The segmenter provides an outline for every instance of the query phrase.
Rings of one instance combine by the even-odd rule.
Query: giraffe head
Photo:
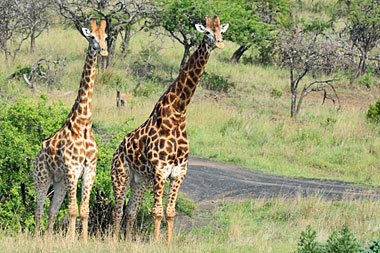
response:
[[[217,47],[221,49],[225,47],[224,46],[222,35],[228,28],[230,24],[226,24],[220,25],[220,20],[219,18],[216,14],[214,17],[214,21],[212,21],[210,17],[206,15],[206,27],[200,24],[196,24],[195,26],[198,31],[202,33],[205,33],[205,39],[208,51],[210,51],[215,48]]]
[[[103,56],[107,56],[108,54],[106,43],[105,39],[107,38],[107,34],[105,32],[106,25],[106,21],[102,18],[99,26],[97,26],[96,21],[96,19],[92,19],[91,22],[91,32],[86,28],[82,28],[82,31],[85,37],[88,39],[89,43],[89,47],[90,53],[95,54],[99,53]]]

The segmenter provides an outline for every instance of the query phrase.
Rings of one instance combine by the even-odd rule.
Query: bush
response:
[[[341,230],[333,232],[329,237],[326,243],[316,242],[315,239],[317,233],[309,225],[306,230],[301,232],[300,241],[299,239],[297,253],[342,253],[371,252],[379,252],[377,251],[371,251],[372,249],[377,250],[379,245],[377,241],[373,241],[369,248],[364,248],[361,244],[355,237],[348,227],[344,226]]]
[[[367,113],[367,120],[373,123],[375,123],[379,124],[380,122],[380,99],[378,100],[377,100],[376,104],[373,104],[369,105],[369,109]]]
[[[17,100],[10,104],[4,102],[0,102],[0,186],[0,227],[15,230],[22,228],[32,228],[34,221],[34,209],[35,205],[34,196],[34,188],[31,181],[26,182],[29,197],[24,205],[20,191],[20,183],[27,178],[29,174],[33,169],[33,165],[35,157],[41,146],[41,141],[48,136],[61,127],[66,118],[68,111],[61,103],[54,103],[51,105],[47,105],[47,96],[41,96],[41,102],[37,103],[29,100],[24,96],[20,96]]]
[[[216,74],[205,72],[204,72],[201,80],[200,83],[205,89],[221,92],[227,92],[231,89],[235,88],[235,83],[229,81],[224,77]]]

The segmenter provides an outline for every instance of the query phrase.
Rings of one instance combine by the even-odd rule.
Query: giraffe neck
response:
[[[199,82],[209,58],[210,53],[207,49],[205,38],[203,40],[195,52],[191,55],[189,59],[179,74],[176,80],[168,89],[161,98],[159,102],[162,101],[162,108],[168,108],[165,112],[172,112],[183,118],[186,114],[187,106],[188,106]],[[168,113],[164,113],[163,117],[169,117]],[[170,109],[167,107],[171,107]]]
[[[91,108],[95,73],[96,69],[97,55],[90,54],[90,50],[88,50],[80,84],[77,97],[69,115],[67,119],[66,124],[70,124],[73,129],[81,130],[87,127],[91,126],[92,114]]]

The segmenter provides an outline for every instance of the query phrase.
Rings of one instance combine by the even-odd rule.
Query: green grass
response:
[[[21,232],[15,235],[8,234],[4,231],[0,233],[0,243],[2,247],[2,252],[118,252],[262,252],[295,252],[301,232],[309,225],[318,232],[316,241],[326,241],[329,235],[335,230],[339,230],[346,225],[365,246],[372,240],[380,238],[380,209],[378,201],[370,200],[354,200],[346,199],[338,202],[324,201],[317,195],[309,198],[299,197],[293,200],[282,198],[276,199],[249,201],[240,203],[220,204],[218,208],[212,212],[203,213],[203,218],[208,221],[206,226],[192,229],[186,232],[176,232],[174,246],[170,249],[165,242],[165,231],[161,232],[162,238],[156,242],[152,238],[144,239],[137,235],[136,241],[129,244],[124,241],[117,243],[112,242],[111,236],[91,236],[88,245],[78,240],[71,243],[59,232],[52,237],[33,238],[28,232]]]

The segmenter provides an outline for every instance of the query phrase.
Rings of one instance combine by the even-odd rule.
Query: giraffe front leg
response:
[[[73,240],[75,236],[75,232],[76,220],[78,214],[77,193],[77,185],[79,177],[80,167],[78,166],[76,167],[68,165],[67,168],[67,179],[69,203],[68,205],[69,219],[69,227],[67,235],[70,239],[71,240]]]
[[[83,238],[84,242],[87,242],[88,236],[88,227],[89,207],[89,203],[91,191],[95,179],[96,173],[96,159],[95,162],[94,162],[86,168],[85,169],[82,179],[82,193],[80,211],[80,215],[82,226],[82,230]]]
[[[160,174],[156,173],[154,181],[154,207],[152,211],[154,220],[154,236],[155,240],[158,240],[159,236],[160,228],[161,221],[163,217],[163,207],[162,200],[164,189],[165,178]]]
[[[168,202],[166,212],[167,230],[168,244],[171,245],[172,243],[173,233],[173,229],[175,213],[175,209],[176,201],[180,186],[184,179],[185,175],[185,174],[182,174],[178,176],[174,179],[175,180],[171,179],[169,194]],[[186,173],[186,169],[185,172]]]

